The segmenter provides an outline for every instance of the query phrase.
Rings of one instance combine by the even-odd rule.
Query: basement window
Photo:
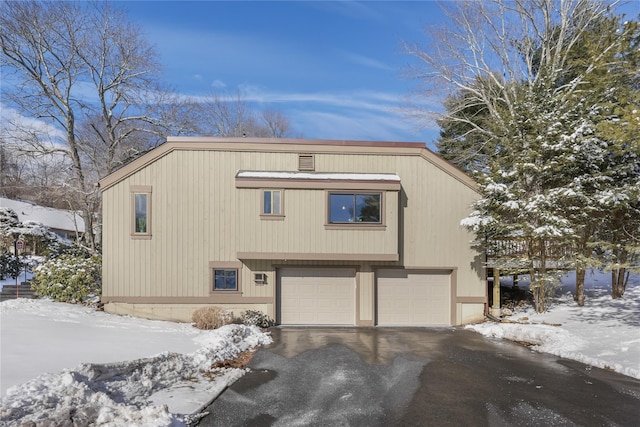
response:
[[[242,262],[209,261],[209,291],[210,295],[219,294],[241,294],[242,272]]]
[[[214,269],[214,276],[213,291],[238,291],[238,269]]]

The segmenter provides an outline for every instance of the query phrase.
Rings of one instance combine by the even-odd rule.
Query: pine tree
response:
[[[541,30],[517,39],[500,33],[496,40],[509,39],[516,52],[505,49],[501,64],[509,73],[496,73],[481,69],[486,75],[467,84],[460,75],[459,91],[449,98],[446,113],[439,123],[444,127],[439,144],[446,156],[466,168],[473,169],[483,194],[471,216],[463,221],[487,247],[498,267],[515,270],[524,269],[530,272],[538,311],[544,310],[547,298],[558,278],[553,271],[559,268],[577,269],[575,300],[584,305],[584,279],[586,269],[601,262],[604,253],[607,268],[620,269],[613,277],[620,283],[620,273],[637,264],[640,231],[638,209],[640,154],[638,149],[639,117],[638,22],[621,23],[621,19],[605,12],[595,3],[567,2],[561,21],[546,20],[535,28]],[[474,23],[493,19],[482,4],[464,5],[481,9],[475,15],[465,9],[460,20]],[[531,24],[536,15],[527,13],[530,2],[517,3],[524,27]],[[554,2],[542,2],[552,18]],[[525,65],[525,72],[515,64],[519,60]],[[456,70],[447,63],[443,71]],[[498,1],[491,5],[504,5]]]

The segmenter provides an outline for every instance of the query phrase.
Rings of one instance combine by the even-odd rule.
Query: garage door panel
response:
[[[447,325],[451,324],[450,316],[451,304],[451,278],[450,271],[412,271],[397,269],[399,270],[378,270],[377,275],[377,324],[383,326],[414,326]]]
[[[292,325],[355,325],[355,269],[320,269],[288,268],[279,270],[280,292],[280,323]]]

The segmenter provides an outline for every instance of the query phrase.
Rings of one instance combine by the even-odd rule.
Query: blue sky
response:
[[[157,48],[164,66],[164,78],[180,92],[188,95],[204,96],[213,92],[235,94],[239,91],[260,110],[267,107],[279,109],[289,118],[295,132],[306,138],[346,139],[388,141],[418,141],[430,144],[438,135],[436,127],[420,128],[400,111],[416,82],[403,78],[403,70],[415,60],[403,52],[402,41],[424,41],[423,27],[441,21],[443,17],[438,4],[428,1],[325,1],[321,2],[309,1],[205,1],[189,2],[167,1],[121,2],[131,20],[141,26],[147,38]]]

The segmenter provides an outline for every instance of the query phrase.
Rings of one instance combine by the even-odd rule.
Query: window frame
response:
[[[238,262],[209,262],[209,280],[208,284],[209,294],[242,294],[242,263]],[[216,289],[215,286],[216,270],[235,271],[236,275],[236,289]]]
[[[139,239],[143,240],[147,239],[151,239],[152,233],[152,186],[131,186],[130,189],[131,198],[130,221],[130,234],[132,239]],[[146,230],[143,232],[136,231],[137,216],[136,203],[136,197],[142,195],[146,197],[146,207],[145,211],[146,221]]]
[[[261,200],[260,215],[261,219],[269,219],[280,220],[284,219],[284,189],[276,188],[263,188],[260,192],[261,196]],[[265,212],[265,197],[266,193],[270,193],[270,207],[272,212],[269,213]],[[274,209],[274,200],[273,193],[279,193],[278,213],[273,213]]]
[[[328,190],[326,193],[326,211],[325,228],[329,229],[336,228],[352,228],[356,229],[367,228],[386,228],[385,219],[385,191],[357,190],[350,190],[338,191]],[[351,222],[332,222],[331,217],[331,201],[332,195],[349,195],[353,196],[354,207],[355,207],[357,196],[365,196],[376,195],[380,197],[379,215],[380,217],[378,222],[359,222],[355,221]]]

